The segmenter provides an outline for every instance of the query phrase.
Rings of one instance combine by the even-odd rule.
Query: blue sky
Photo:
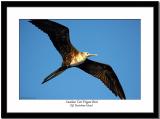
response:
[[[67,70],[60,75],[51,80],[45,84],[41,84],[45,77],[58,68],[61,64],[62,60],[60,55],[51,42],[47,34],[46,34],[30,23],[26,20],[20,20],[20,80],[20,87],[19,89],[20,99],[106,99],[119,99],[119,97],[116,97],[101,81],[77,68],[71,68]],[[102,63],[109,64],[114,70],[118,77],[121,84],[123,88],[127,99],[141,99],[141,95],[140,62],[141,55],[140,52],[141,47],[140,40],[141,30],[140,28],[141,22],[139,19],[117,20],[112,19],[108,20],[81,20],[53,20],[68,27],[70,31],[70,39],[72,43],[79,51],[83,51],[91,53],[95,53],[99,55],[88,58]]]

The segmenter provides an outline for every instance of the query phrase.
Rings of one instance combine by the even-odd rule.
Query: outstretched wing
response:
[[[116,75],[112,68],[108,65],[104,64],[89,60],[90,59],[86,59],[86,61],[82,64],[81,64],[77,67],[88,73],[101,80],[116,96],[118,95],[121,99],[126,99],[124,92],[120,83],[117,76]]]
[[[53,44],[58,51],[61,55],[63,58],[68,54],[71,52],[78,52],[73,46],[70,41],[69,36],[69,29],[67,27],[57,23],[53,21],[42,19],[35,19],[30,21],[28,22],[30,22],[44,32],[47,33],[51,40]]]

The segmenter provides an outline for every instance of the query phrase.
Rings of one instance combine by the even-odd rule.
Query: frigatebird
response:
[[[72,67],[76,67],[79,68],[89,74],[101,80],[113,93],[116,97],[117,95],[121,98],[119,99],[126,99],[124,92],[118,78],[110,65],[101,63],[88,59],[88,57],[92,56],[96,56],[96,54],[90,54],[87,52],[79,52],[71,43],[69,36],[69,28],[63,25],[56,22],[45,19],[34,19],[29,21],[31,23],[44,32],[48,35],[51,41],[57,50],[61,55],[63,60],[61,67],[59,68],[55,71],[50,74],[50,75],[46,77],[42,83],[42,84],[52,79],[57,76],[63,72],[67,69]]]

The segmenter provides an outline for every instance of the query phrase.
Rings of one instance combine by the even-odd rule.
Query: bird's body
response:
[[[84,53],[80,53],[76,54],[76,55],[72,57],[70,64],[70,66],[76,66],[83,63],[86,59],[88,57],[84,57],[86,56],[82,54]]]
[[[65,57],[63,59],[64,62],[63,63],[64,66],[76,66],[84,62],[87,57],[84,57],[86,56],[82,53],[81,52],[77,53],[72,52],[70,53]]]
[[[72,53],[74,54],[71,53],[71,59],[70,66],[76,66],[81,64],[87,59],[88,55],[92,56],[96,56],[96,54],[90,54],[86,52],[80,52],[76,54]]]
[[[90,54],[87,52],[79,52],[71,43],[69,39],[69,30],[67,27],[57,23],[53,21],[45,20],[31,20],[30,22],[44,32],[47,33],[51,40],[53,44],[57,50],[61,55],[63,60],[61,67],[57,69],[57,70],[53,72],[48,76],[46,77],[42,83],[44,83],[52,79],[57,76],[63,72],[67,69],[72,67],[76,67],[97,78],[101,80],[117,97],[117,95],[122,99],[126,99],[124,92],[118,78],[112,68],[108,65],[93,61],[88,59],[88,57],[92,56],[96,56],[96,54]]]

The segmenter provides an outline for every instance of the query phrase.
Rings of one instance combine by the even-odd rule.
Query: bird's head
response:
[[[97,54],[91,54],[87,52],[82,52],[83,56],[87,58],[88,57],[93,56],[97,56]]]

